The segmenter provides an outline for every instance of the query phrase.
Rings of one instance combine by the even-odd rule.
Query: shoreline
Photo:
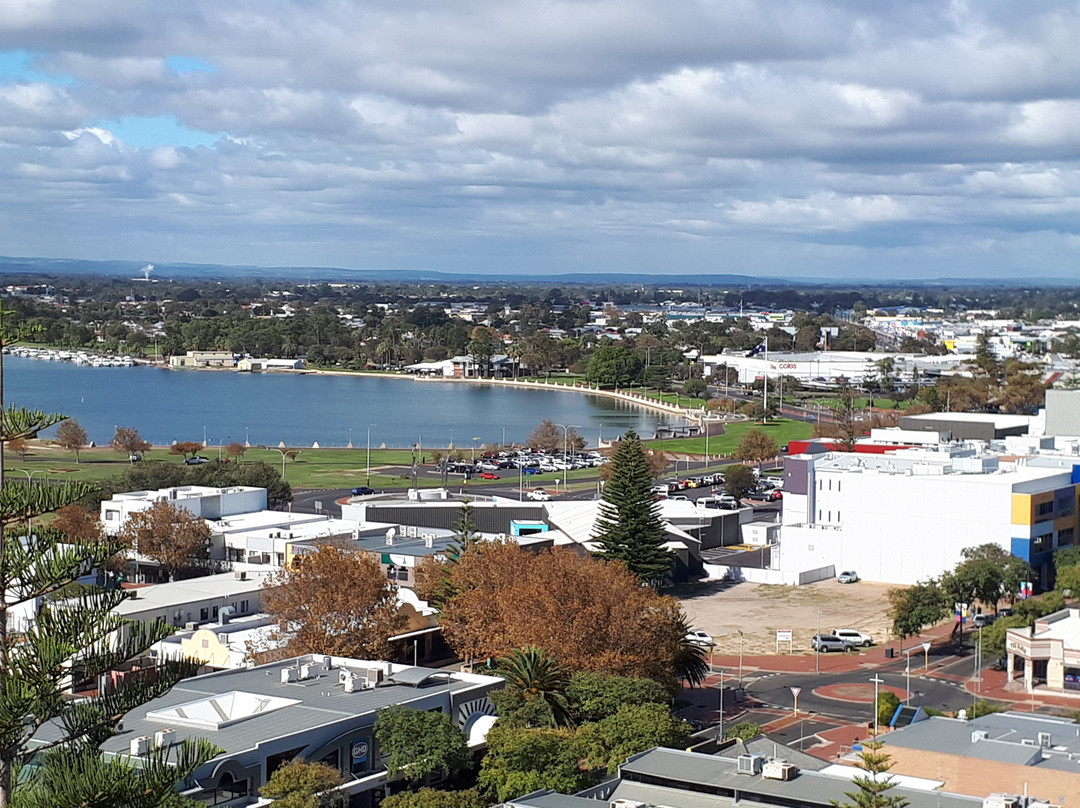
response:
[[[634,404],[640,407],[701,422],[705,410],[683,407],[649,398],[643,394],[619,390],[604,390],[592,388],[578,383],[572,385],[535,381],[491,378],[441,377],[430,377],[383,372],[362,372],[306,369],[271,371],[275,373],[308,374],[359,377],[371,376],[379,378],[392,378],[418,382],[460,384],[475,384],[510,387],[533,390],[561,390],[607,398]]]

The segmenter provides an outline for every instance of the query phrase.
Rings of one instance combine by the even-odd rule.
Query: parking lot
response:
[[[696,590],[681,593],[681,601],[694,627],[705,630],[716,640],[716,654],[738,654],[740,642],[739,629],[743,631],[742,644],[744,655],[775,654],[777,629],[793,630],[793,653],[811,653],[810,642],[819,624],[822,633],[838,628],[851,628],[872,635],[876,644],[886,640],[891,622],[888,617],[887,585],[862,582],[843,585],[831,579],[800,587],[744,583],[703,584]]]

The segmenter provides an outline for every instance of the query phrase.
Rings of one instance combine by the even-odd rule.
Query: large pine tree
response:
[[[205,740],[188,740],[170,747],[159,747],[140,760],[104,756],[99,747],[119,731],[120,718],[130,710],[166,692],[178,679],[197,672],[197,662],[164,663],[156,669],[156,679],[130,680],[117,690],[104,690],[75,700],[62,693],[77,669],[85,679],[95,680],[172,632],[163,621],[148,625],[123,618],[113,609],[131,594],[121,589],[79,584],[79,580],[126,548],[117,541],[86,541],[34,523],[34,519],[78,500],[92,490],[86,483],[36,484],[4,479],[4,444],[36,437],[39,432],[64,421],[65,416],[6,406],[3,397],[3,362],[0,356],[0,594],[0,727],[0,808],[103,808],[120,805],[130,808],[157,808],[176,798],[176,786],[219,751]],[[0,346],[8,340],[0,308]],[[36,613],[23,610],[36,603]]]
[[[654,479],[647,462],[645,450],[637,434],[629,430],[620,442],[612,461],[611,473],[605,487],[593,538],[602,546],[601,557],[622,561],[644,583],[658,587],[669,576],[674,556],[663,546],[666,540],[666,533],[653,492]]]

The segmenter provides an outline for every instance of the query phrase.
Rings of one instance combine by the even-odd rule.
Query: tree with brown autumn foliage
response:
[[[204,444],[193,441],[183,441],[172,444],[169,449],[169,453],[173,455],[185,455],[194,456],[204,449]]]
[[[208,558],[211,532],[208,524],[185,509],[171,504],[166,499],[159,499],[146,509],[129,515],[120,531],[119,538],[141,555],[158,562],[172,581],[176,570],[196,561]]]
[[[376,557],[334,543],[320,544],[314,551],[295,558],[292,565],[280,569],[267,580],[263,594],[264,610],[276,619],[282,628],[277,639],[286,642],[288,656],[314,653],[373,659],[387,658],[392,650],[387,638],[400,632],[407,622],[406,616],[399,611],[395,584],[388,580]]]
[[[651,677],[669,684],[674,679],[675,661],[682,634],[677,626],[681,610],[677,601],[644,586],[619,562],[599,560],[564,548],[531,553],[513,542],[479,542],[461,555],[450,571],[456,594],[445,604],[440,620],[447,641],[463,659],[500,658],[523,646],[539,646],[569,669]],[[418,568],[417,594],[426,599],[428,589],[442,583],[443,566],[431,559]]]
[[[30,450],[30,445],[28,441],[22,438],[13,438],[6,443],[6,449],[18,455],[24,463]]]
[[[241,460],[248,448],[243,443],[237,442],[230,442],[225,448],[226,453],[231,459]]]
[[[80,461],[80,453],[89,443],[88,435],[83,427],[75,419],[69,419],[60,424],[57,430],[56,437],[57,442],[62,448],[75,452],[77,465]]]
[[[147,451],[151,448],[152,444],[142,438],[137,428],[131,427],[118,427],[110,443],[111,448],[119,452],[126,453],[130,456]]]

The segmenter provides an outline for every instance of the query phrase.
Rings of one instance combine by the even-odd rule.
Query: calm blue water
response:
[[[503,441],[522,442],[544,417],[563,424],[581,425],[578,431],[594,446],[601,434],[608,438],[631,429],[651,438],[657,424],[670,422],[666,416],[608,399],[566,392],[513,389],[483,385],[417,382],[406,379],[201,371],[172,371],[154,367],[99,368],[4,356],[6,402],[67,415],[78,420],[93,441],[101,445],[111,440],[117,426],[137,427],[143,438],[161,446],[178,441],[203,441],[214,446],[234,441],[273,445],[309,446],[316,442],[323,446],[366,445],[369,424],[372,446],[407,447],[419,441],[426,447],[446,446],[452,441],[459,447]]]

